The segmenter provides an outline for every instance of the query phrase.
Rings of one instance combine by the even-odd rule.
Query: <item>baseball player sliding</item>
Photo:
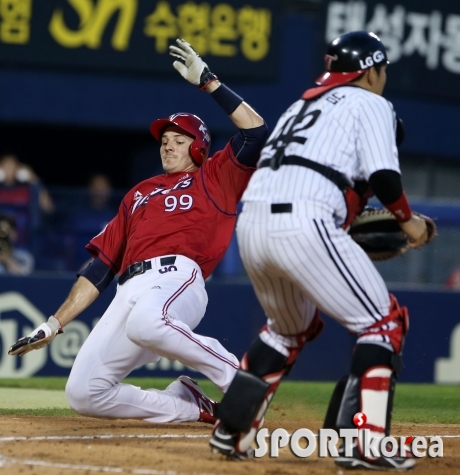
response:
[[[209,93],[228,115],[239,131],[224,147],[209,159],[210,133],[204,122],[193,114],[181,112],[153,122],[150,128],[152,134],[161,144],[160,154],[165,174],[145,180],[129,191],[121,202],[118,213],[100,234],[93,238],[86,247],[94,258],[91,264],[81,271],[66,300],[48,321],[14,344],[8,352],[12,355],[20,355],[45,346],[105,290],[116,274],[120,274],[115,297],[83,345],[73,365],[66,387],[66,394],[71,408],[81,415],[108,418],[135,418],[157,423],[166,422],[201,421],[214,424],[216,403],[208,398],[194,381],[183,375],[163,391],[146,390],[120,383],[134,368],[164,357],[182,362],[207,376],[221,391],[226,391],[238,367],[238,360],[215,339],[195,334],[193,330],[203,318],[207,303],[207,295],[204,282],[222,258],[230,242],[236,221],[236,207],[253,172],[268,133],[264,120],[237,94],[220,82],[190,45],[179,38],[176,46],[170,46],[170,54],[178,59],[172,64],[186,80]]]
[[[282,115],[262,152],[258,167],[243,196],[244,207],[237,224],[237,235],[242,259],[268,320],[243,358],[239,369],[219,408],[219,419],[210,442],[212,450],[234,459],[245,459],[252,455],[251,444],[264,413],[283,375],[289,370],[305,343],[318,335],[322,328],[319,309],[358,336],[348,377],[339,384],[331,401],[325,426],[341,429],[356,429],[353,418],[358,411],[367,415],[367,421],[359,430],[358,442],[351,446],[341,445],[335,463],[341,467],[389,470],[407,470],[415,465],[414,459],[400,456],[364,457],[362,449],[363,428],[370,430],[370,436],[379,439],[389,434],[392,406],[396,377],[401,367],[401,355],[408,326],[408,314],[389,293],[382,278],[367,255],[345,230],[372,192],[394,214],[404,232],[412,238],[411,246],[417,248],[427,241],[426,221],[413,215],[402,188],[396,140],[396,117],[391,104],[381,96],[386,82],[387,55],[383,44],[374,34],[360,31],[342,35],[329,44],[326,57],[326,72],[316,81],[319,86],[309,90]]]

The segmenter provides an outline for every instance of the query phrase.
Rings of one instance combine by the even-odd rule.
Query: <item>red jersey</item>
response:
[[[244,166],[236,160],[229,141],[224,149],[216,153],[195,172],[179,172],[156,176],[141,182],[126,194],[120,205],[118,213],[102,232],[93,238],[86,247],[94,257],[99,257],[115,274],[121,273],[130,265],[136,262],[164,255],[179,254],[194,260],[200,267],[204,278],[208,277],[223,257],[230,243],[235,225],[237,213],[237,205],[255,168]]]

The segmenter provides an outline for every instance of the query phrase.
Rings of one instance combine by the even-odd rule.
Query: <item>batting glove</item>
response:
[[[55,337],[59,333],[63,333],[60,323],[54,316],[50,316],[47,322],[43,323],[31,333],[25,337],[21,338],[11,346],[8,352],[9,355],[15,355],[22,356],[29,352],[29,351],[42,348],[48,345]]]
[[[200,90],[204,89],[210,82],[218,79],[217,76],[210,71],[207,65],[189,43],[179,37],[176,41],[177,46],[173,45],[169,46],[171,56],[178,58],[179,60],[174,61],[173,66],[186,80],[195,85],[199,86]]]

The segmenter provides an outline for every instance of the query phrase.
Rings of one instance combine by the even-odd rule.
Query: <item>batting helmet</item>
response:
[[[326,70],[316,81],[316,85],[327,86],[337,85],[349,82],[364,74],[366,70],[373,66],[388,64],[387,54],[384,46],[380,39],[373,33],[365,31],[355,31],[342,35],[335,39],[328,45],[325,56]]]
[[[158,119],[153,122],[150,127],[150,131],[157,141],[161,142],[161,137],[164,130],[167,126],[176,126],[183,130],[186,135],[194,138],[189,150],[191,158],[199,167],[204,163],[208,156],[211,142],[209,131],[205,123],[198,117],[190,113],[180,112],[171,115],[166,119]]]

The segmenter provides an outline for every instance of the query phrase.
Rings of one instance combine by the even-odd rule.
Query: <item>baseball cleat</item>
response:
[[[358,447],[354,444],[352,457],[344,457],[344,450],[343,446],[338,449],[339,455],[335,460],[335,464],[341,467],[349,469],[364,469],[386,471],[406,471],[412,469],[416,464],[414,457],[404,457],[398,456],[388,457],[382,456],[374,460],[366,460],[359,452]]]
[[[200,415],[198,421],[213,424],[216,422],[217,418],[216,416],[219,403],[216,402],[207,397],[196,381],[187,376],[183,375],[176,379],[185,386],[189,390],[193,397],[200,411]]]
[[[212,453],[219,454],[226,456],[227,460],[242,461],[248,460],[254,458],[254,449],[251,447],[243,453],[236,450],[236,446],[238,437],[238,434],[232,434],[225,429],[221,423],[214,429],[210,442],[210,444]]]

